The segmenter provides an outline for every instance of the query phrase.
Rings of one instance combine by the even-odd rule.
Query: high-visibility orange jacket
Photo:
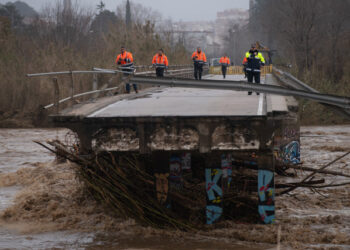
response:
[[[154,56],[152,62],[153,65],[158,66],[168,67],[168,61],[167,56],[164,55],[164,54],[160,56],[158,53],[155,55]]]
[[[132,53],[126,51],[123,53],[118,55],[116,59],[116,64],[124,66],[131,66],[133,63],[133,58]]]
[[[219,62],[222,66],[229,66],[230,64],[230,59],[229,58],[224,56],[223,58],[222,56]]]
[[[206,56],[204,52],[202,50],[199,54],[198,51],[195,51],[192,55],[192,60],[193,58],[194,62],[201,63],[207,62]]]

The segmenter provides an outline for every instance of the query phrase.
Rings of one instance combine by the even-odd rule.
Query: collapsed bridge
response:
[[[227,195],[236,191],[256,193],[256,214],[262,223],[275,223],[275,190],[274,175],[277,169],[283,169],[287,165],[300,163],[300,127],[297,115],[298,105],[294,98],[280,95],[293,95],[317,100],[328,105],[336,105],[336,109],[348,111],[348,99],[329,96],[325,96],[297,87],[288,90],[280,87],[281,82],[288,83],[283,72],[267,73],[261,85],[243,83],[243,75],[228,75],[225,82],[217,75],[207,75],[205,80],[199,82],[187,79],[165,78],[161,79],[139,76],[132,77],[131,83],[154,85],[138,94],[111,96],[76,105],[52,116],[52,120],[56,126],[68,128],[77,133],[79,140],[80,155],[87,155],[93,152],[110,152],[118,156],[137,155],[140,168],[146,169],[148,174],[153,176],[154,196],[162,206],[178,214],[189,208],[176,199],[180,195],[186,196],[186,184],[203,183],[202,189],[198,191],[198,196],[206,199],[198,202],[198,209],[192,213],[203,212],[207,224],[212,224],[223,218],[230,218],[243,213],[238,206],[231,206]],[[260,95],[247,96],[247,90],[257,91]],[[252,170],[255,174],[255,180],[251,177]]]

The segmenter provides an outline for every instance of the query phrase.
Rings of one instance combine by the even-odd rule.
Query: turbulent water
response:
[[[323,189],[318,193],[305,189],[298,189],[289,195],[276,198],[277,224],[268,226],[225,222],[218,228],[190,233],[141,227],[132,220],[122,220],[109,216],[108,209],[99,206],[84,190],[74,173],[74,166],[68,163],[55,165],[54,155],[32,141],[45,141],[57,138],[61,140],[65,139],[66,130],[46,129],[0,129],[0,249],[53,249],[171,249],[271,249],[276,247],[277,231],[281,232],[281,249],[350,249],[350,186]],[[350,150],[350,126],[337,126],[333,127],[302,127],[301,156],[305,166],[318,167],[332,160]],[[350,155],[328,168],[350,174]],[[326,175],[326,183],[336,183],[350,181],[349,178]],[[276,178],[276,183],[296,180]],[[300,178],[307,174],[298,172]]]

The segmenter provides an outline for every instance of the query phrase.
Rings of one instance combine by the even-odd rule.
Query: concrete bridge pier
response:
[[[275,183],[274,181],[275,165],[273,153],[270,151],[260,151],[258,157],[258,210],[260,217],[262,223],[269,224],[275,223]]]

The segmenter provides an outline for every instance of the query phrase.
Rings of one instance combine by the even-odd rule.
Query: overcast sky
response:
[[[185,21],[214,20],[217,12],[227,9],[235,8],[248,9],[249,5],[249,0],[131,0],[129,1],[140,3],[151,8],[160,12],[164,18],[170,18],[176,21],[181,20]],[[47,2],[53,2],[57,0],[22,0],[20,1],[25,2],[37,10],[40,10],[42,5]],[[110,10],[115,11],[117,6],[123,2],[123,0],[102,0],[106,4],[106,8]],[[77,0],[86,6],[94,8],[101,0]],[[0,0],[0,3],[5,3],[11,1],[13,2],[17,0]]]

